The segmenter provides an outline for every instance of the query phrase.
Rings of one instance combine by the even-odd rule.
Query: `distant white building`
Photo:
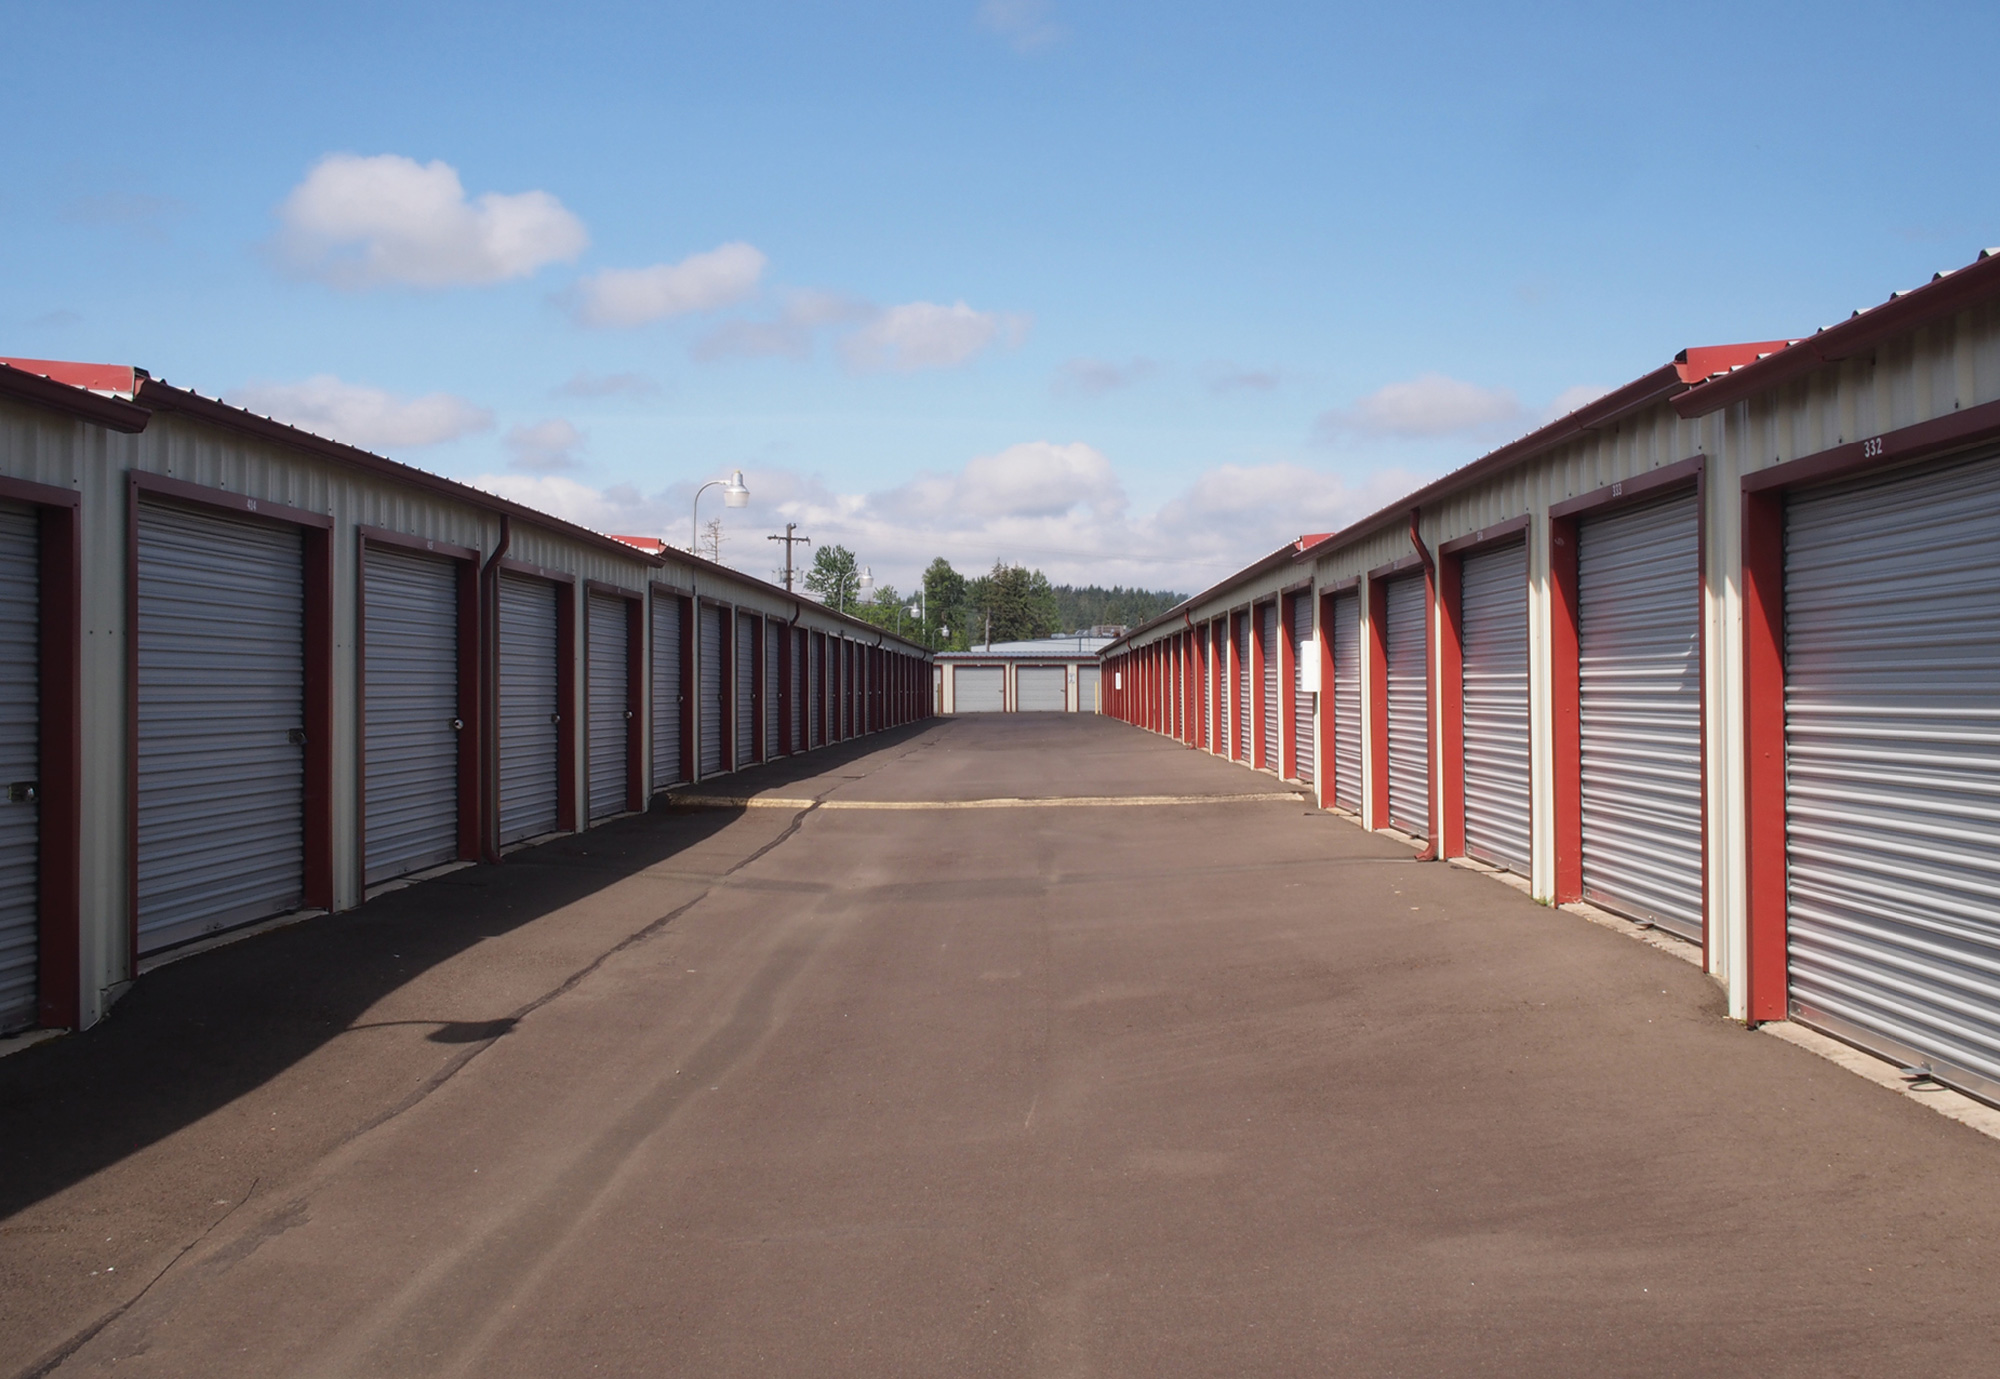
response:
[[[1102,704],[1099,652],[1113,639],[1093,628],[1092,633],[1023,641],[993,643],[970,651],[937,653],[934,671],[937,712],[948,714],[1004,712],[1101,712]]]

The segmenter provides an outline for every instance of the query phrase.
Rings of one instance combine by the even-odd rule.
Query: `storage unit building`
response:
[[[940,671],[937,688],[938,711],[946,714],[1099,712],[1099,691],[1088,677],[1098,670],[1098,649],[1111,639],[1100,634],[997,643],[969,651],[939,653],[934,659]],[[1146,667],[1147,692],[1158,696],[1155,712],[1167,704],[1157,666]]]

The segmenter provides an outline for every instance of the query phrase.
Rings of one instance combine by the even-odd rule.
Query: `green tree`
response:
[[[967,601],[979,622],[971,631],[976,645],[989,639],[994,642],[1035,639],[1052,635],[1058,630],[1059,612],[1052,586],[1042,572],[997,561],[990,573],[972,582]]]
[[[965,649],[970,645],[969,614],[967,607],[968,582],[944,557],[937,557],[925,571],[922,578],[925,617],[924,640],[926,645],[938,649]]]
[[[1060,631],[1073,631],[1101,625],[1134,627],[1148,621],[1184,601],[1188,595],[1169,591],[1153,591],[1117,586],[1110,587],[1057,585],[1053,588],[1058,601]]]
[[[857,611],[859,568],[856,555],[843,545],[822,545],[815,550],[812,566],[804,576],[804,588],[827,606],[852,613]]]

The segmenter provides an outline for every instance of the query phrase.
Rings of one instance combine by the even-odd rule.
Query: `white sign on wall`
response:
[[[1113,689],[1122,689],[1122,670],[1114,670],[1113,685]]]
[[[1302,691],[1317,693],[1320,689],[1320,660],[1317,654],[1312,654],[1316,649],[1311,643],[1307,643],[1302,649],[1306,654],[1301,655],[1299,662],[1299,687]]]

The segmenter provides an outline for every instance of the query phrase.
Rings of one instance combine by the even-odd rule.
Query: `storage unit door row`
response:
[[[1990,1098],[2000,1095],[2000,596],[2000,456],[1989,455],[1795,495],[1786,506],[1784,543],[1785,858],[1789,1013]]]

